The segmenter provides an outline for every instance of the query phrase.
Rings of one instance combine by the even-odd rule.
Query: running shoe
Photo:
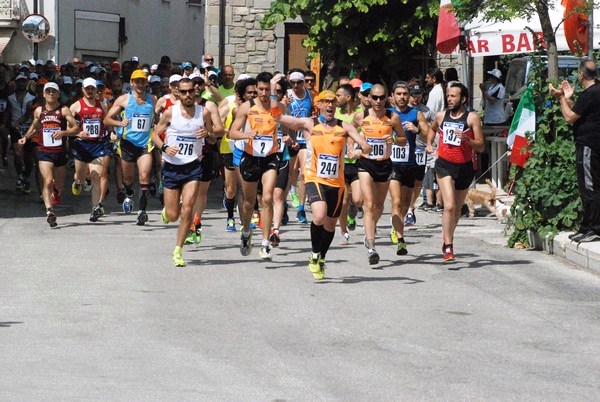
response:
[[[196,236],[195,231],[190,229],[188,232],[187,236],[184,241],[184,244],[188,245],[194,243],[196,239]]]
[[[281,240],[280,237],[280,233],[278,229],[272,229],[271,235],[270,235],[269,239],[271,246],[275,247],[279,246]]]
[[[76,196],[80,195],[80,194],[82,190],[82,184],[74,181],[71,188],[72,190],[72,194]]]
[[[117,202],[118,204],[122,204],[124,201],[126,197],[125,193],[122,191],[118,191],[116,195]]]
[[[242,232],[241,236],[240,251],[243,256],[247,256],[251,254],[252,248],[251,237],[252,239],[252,232],[250,232],[248,236],[246,238]]]
[[[412,225],[416,224],[416,217],[414,213],[412,212],[408,212],[405,218],[404,223],[405,226],[412,226]]]
[[[231,218],[227,219],[226,231],[229,232],[236,232],[236,230],[235,219]]]
[[[48,210],[47,213],[47,222],[51,228],[53,228],[57,226],[57,220],[55,212],[52,210]]]
[[[24,184],[23,179],[19,178],[16,182],[15,189],[21,191],[22,191],[24,187]]]
[[[134,203],[132,199],[128,197],[126,197],[123,202],[122,205],[123,210],[125,214],[129,214],[132,212],[134,205]]]
[[[25,181],[23,183],[23,193],[26,194],[30,194],[31,192],[31,190],[29,182]]]
[[[100,211],[101,207],[99,206],[95,206],[97,207],[94,207],[89,218],[90,222],[97,222],[99,218],[101,215]]]
[[[136,223],[136,225],[141,226],[145,225],[145,224],[148,220],[148,216],[145,210],[139,210],[138,213]]]
[[[193,230],[195,235],[194,242],[195,244],[199,244],[201,242],[202,238],[202,224],[200,223],[198,224],[193,224]]]
[[[349,244],[350,240],[350,236],[348,232],[342,232],[342,244]]]
[[[281,223],[283,224],[281,225],[286,225],[289,223],[288,206],[287,202],[284,202],[284,210]]]
[[[450,243],[450,245],[446,245],[444,244],[442,248],[443,252],[443,257],[444,261],[454,261],[455,259],[454,250],[453,252],[453,247]]]
[[[271,251],[271,246],[262,246],[259,252],[259,256],[262,260],[266,261],[270,261],[272,260]]]
[[[164,224],[168,224],[169,222],[166,213],[166,209],[164,206],[161,212],[161,217],[162,221]]]
[[[91,191],[92,187],[92,184],[90,179],[86,179],[84,183],[83,182],[83,187],[84,191],[88,192]]]
[[[102,203],[99,203],[98,205],[100,217],[102,217],[106,214],[105,213],[104,207]]]
[[[438,205],[440,204],[436,205],[436,209],[435,210],[436,212],[440,212],[440,213],[444,211],[444,209],[443,205]]]
[[[422,204],[417,207],[420,210],[425,211],[429,208],[433,207],[433,205],[428,203],[425,200]]]
[[[368,260],[370,265],[374,265],[378,264],[380,259],[379,255],[375,249],[369,249],[368,254]]]
[[[392,227],[390,234],[390,238],[393,244],[398,244],[398,238],[397,234],[394,227],[393,229]]]
[[[313,277],[317,280],[323,280],[324,278],[324,271],[320,263],[320,255],[317,253],[313,253],[311,252],[309,256],[308,270],[312,273]]]
[[[354,231],[356,227],[356,219],[349,216],[348,214],[347,219],[347,226],[349,231]]]
[[[52,193],[52,202],[55,207],[61,203],[61,193],[57,188],[53,186]]]
[[[300,204],[300,202],[299,197],[297,193],[291,193],[292,202],[292,206],[295,208],[298,208]]]
[[[398,241],[397,245],[397,249],[396,253],[398,256],[403,255],[407,255],[408,251],[407,250],[407,246],[405,240],[402,238]]]
[[[177,246],[174,250],[173,255],[173,262],[175,267],[185,267],[187,263],[183,260],[182,253],[182,247]]]
[[[297,221],[300,223],[304,224],[308,223],[307,217],[306,216],[306,212],[303,210],[297,212]]]

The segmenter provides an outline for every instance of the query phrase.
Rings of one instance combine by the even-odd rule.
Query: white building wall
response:
[[[56,62],[63,64],[74,57],[81,57],[84,53],[109,59],[128,59],[137,55],[142,63],[158,63],[162,55],[169,55],[175,64],[188,60],[198,63],[204,50],[204,6],[191,4],[183,0],[60,0],[58,4],[59,19],[55,18],[56,0],[38,0],[39,12],[47,17],[51,26],[50,37],[39,45],[39,58],[46,60],[57,56]],[[91,51],[76,48],[75,10],[103,13],[112,13],[125,18],[127,43],[116,52],[106,51]],[[3,62],[17,62],[32,58],[33,47],[18,30],[2,54]],[[33,12],[33,0],[23,0],[22,16]],[[94,23],[93,34],[101,38],[103,34],[100,24]]]

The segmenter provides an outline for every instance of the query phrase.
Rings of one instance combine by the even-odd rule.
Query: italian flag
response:
[[[456,17],[452,8],[451,0],[440,0],[440,6],[436,42],[436,47],[439,52],[445,54],[450,54],[455,50],[459,43],[459,38],[461,34]]]
[[[527,159],[531,153],[523,150],[528,148],[529,143],[525,134],[527,132],[535,133],[535,128],[536,118],[532,88],[530,85],[523,94],[519,103],[511,124],[509,134],[507,138],[507,146],[512,149],[510,159],[510,163],[523,167]]]

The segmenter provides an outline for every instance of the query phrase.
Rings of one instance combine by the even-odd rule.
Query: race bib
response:
[[[370,159],[380,159],[385,157],[386,149],[386,143],[383,139],[375,138],[366,138],[366,141],[372,148],[371,152],[366,156]]]
[[[179,148],[178,155],[183,156],[190,156],[194,155],[194,148],[196,144],[196,137],[176,136],[175,141],[175,146]]]
[[[62,146],[62,138],[58,139],[56,139],[52,136],[57,132],[61,130],[58,128],[45,128],[42,130],[43,138],[43,143],[44,147],[57,147]]]
[[[148,114],[135,113],[132,115],[131,126],[133,131],[148,131],[150,130],[151,120],[151,116]]]
[[[306,141],[303,135],[302,131],[297,131],[296,134],[296,142],[301,144],[306,142]]]
[[[282,132],[280,131],[278,131],[278,135],[277,140],[278,144],[278,153],[283,153],[285,148],[285,144],[282,138],[283,136]]]
[[[317,176],[323,178],[330,178],[337,179],[339,174],[339,155],[319,154],[317,168]]]
[[[443,129],[443,143],[448,145],[461,146],[461,139],[457,137],[456,132],[464,130],[464,124],[460,123],[444,122]]]
[[[100,136],[100,132],[101,124],[98,120],[84,119],[83,124],[83,129],[88,132],[90,138],[97,138]]]
[[[410,145],[408,144],[404,146],[400,146],[392,144],[392,149],[391,158],[392,162],[407,162],[409,161],[409,157]]]
[[[426,164],[426,151],[423,149],[416,149],[415,154],[416,161],[417,165],[418,165],[422,166]]]
[[[0,113],[4,112],[6,110],[7,104],[7,100],[2,99],[1,101],[0,99]]]
[[[265,135],[257,134],[252,140],[253,156],[263,157],[269,154],[273,147],[273,137],[270,135]]]

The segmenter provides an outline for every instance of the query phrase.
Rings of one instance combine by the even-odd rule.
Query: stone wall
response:
[[[225,20],[225,55],[223,61],[219,60],[219,6],[220,0],[206,0],[205,41],[205,52],[214,56],[216,65],[233,65],[237,76],[242,73],[256,74],[262,71],[274,71],[276,67],[276,42],[275,29],[263,30],[259,24],[270,5],[271,0],[221,0],[227,2]]]

